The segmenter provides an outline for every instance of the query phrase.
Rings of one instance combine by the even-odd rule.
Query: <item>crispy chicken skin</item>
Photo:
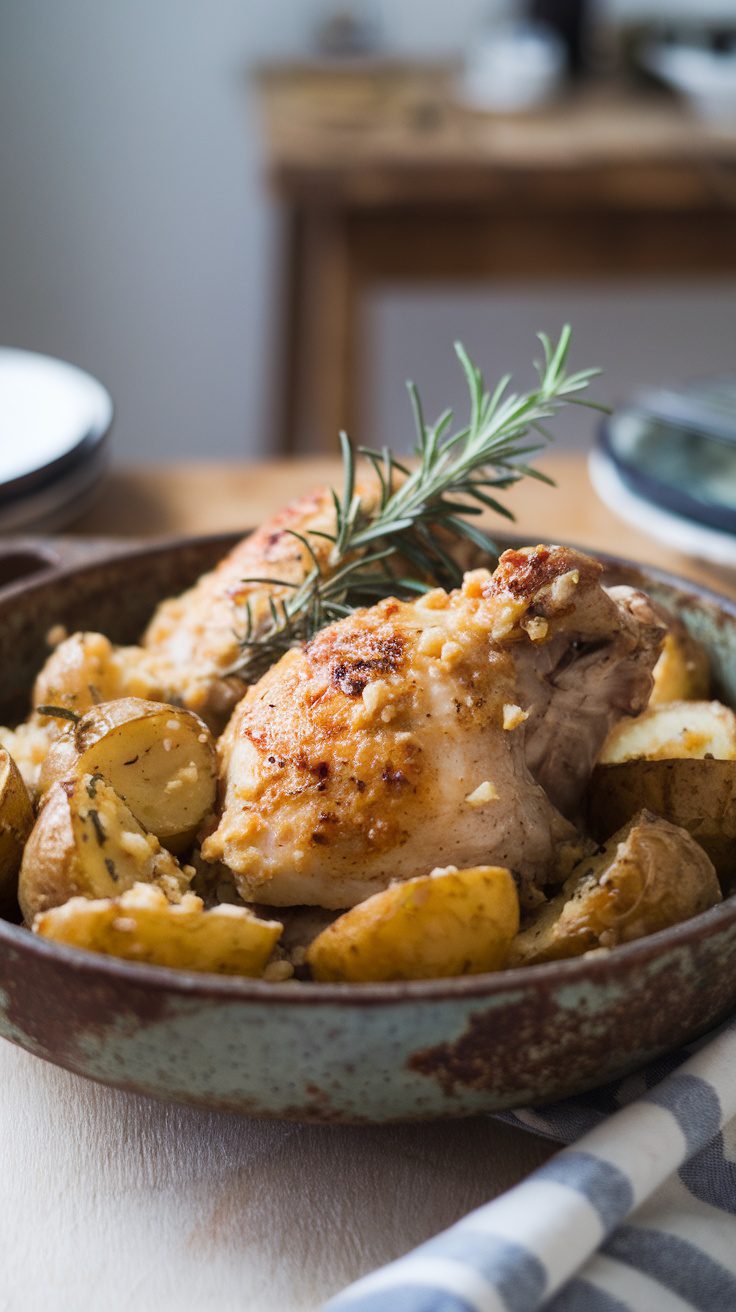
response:
[[[449,595],[439,590],[408,604],[390,599],[331,625],[304,648],[287,653],[248,693],[237,708],[221,743],[223,801],[219,825],[202,846],[205,860],[223,860],[233,871],[241,896],[272,905],[317,904],[327,908],[349,907],[392,881],[426,873],[439,863],[466,866],[490,862],[510,867],[517,876],[523,904],[533,905],[539,885],[566,874],[560,850],[574,843],[577,834],[530,771],[527,752],[545,783],[554,776],[554,765],[544,760],[540,744],[554,732],[555,682],[548,696],[540,694],[547,672],[559,671],[566,651],[569,672],[581,661],[577,709],[577,732],[583,739],[580,767],[567,769],[563,801],[572,808],[610,723],[624,711],[618,681],[603,682],[617,693],[607,714],[585,715],[587,681],[601,674],[585,644],[597,642],[615,664],[636,666],[632,711],[648,695],[661,632],[643,600],[611,598],[601,587],[599,565],[569,548],[538,548],[504,554],[495,575],[481,569],[466,575],[462,588]],[[623,614],[631,640],[616,647]]]

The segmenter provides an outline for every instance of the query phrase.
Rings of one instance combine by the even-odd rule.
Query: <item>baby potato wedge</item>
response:
[[[55,782],[85,774],[99,775],[112,785],[145,830],[153,834],[170,850],[180,854],[190,846],[201,823],[213,808],[216,790],[216,757],[214,741],[207,726],[193,713],[161,703],[134,698],[125,698],[93,706],[54,742],[42,767],[39,788],[43,795]]]
[[[642,806],[689,832],[706,852],[725,886],[732,888],[736,879],[736,761],[708,759],[639,760],[610,765],[597,765],[594,771],[589,789],[589,823],[595,837],[601,842],[628,821]]]
[[[0,749],[0,911],[9,910],[15,904],[17,893],[17,878],[22,858],[24,846],[33,827],[33,811],[28,792],[15,762],[6,749]]]
[[[645,936],[689,918],[721,901],[722,895],[714,867],[705,853],[686,831],[643,809],[609,840],[597,856],[582,861],[564,885],[561,893],[540,909],[532,923],[516,936],[510,965],[527,965],[580,955],[592,949],[613,947]]]
[[[683,700],[700,700],[708,698],[710,690],[710,664],[707,652],[703,645],[690,635],[682,622],[674,619],[666,636],[661,653],[653,671],[654,685],[649,704],[651,706]]]
[[[33,693],[33,708],[48,706],[64,708],[81,715],[91,707],[106,701],[127,696],[156,699],[163,692],[155,665],[142,649],[134,647],[114,647],[107,637],[97,632],[76,632],[59,643],[49,656],[35,682]]]
[[[18,898],[26,923],[31,924],[35,915],[62,904],[76,896],[90,898],[115,897],[140,882],[157,884],[171,901],[178,901],[188,887],[190,876],[154,836],[145,832],[124,802],[102,778],[88,774],[53,785],[26,843],[20,870]]]
[[[92,705],[120,694],[120,680],[113,646],[104,635],[93,632],[77,632],[66,638],[54,649],[37,677],[33,694],[33,707],[46,705],[65,708],[81,715]]]
[[[307,948],[306,959],[315,980],[360,982],[448,977],[497,970],[504,966],[519,923],[519,900],[513,876],[506,868],[484,866],[459,870],[450,867],[388,887],[342,914],[316,937]]]
[[[40,936],[72,946],[125,959],[192,971],[255,977],[261,976],[281,932],[281,923],[259,919],[245,908],[228,905],[205,910],[202,900],[194,894],[186,893],[177,905],[172,905],[161,890],[149,884],[138,884],[116,898],[93,900],[76,897],[35,917],[32,930]]]
[[[736,716],[732,710],[716,701],[683,701],[648,707],[640,716],[621,722],[612,730],[599,757],[599,763],[609,765],[640,758],[649,760],[714,757],[723,760],[736,759]]]

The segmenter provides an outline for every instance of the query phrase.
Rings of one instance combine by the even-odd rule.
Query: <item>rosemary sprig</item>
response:
[[[41,705],[36,707],[37,713],[51,718],[55,718],[69,721],[75,724],[82,718],[80,714],[67,707],[48,705]]]
[[[408,384],[417,432],[417,463],[408,468],[388,449],[356,448],[344,432],[340,434],[344,471],[341,497],[333,489],[335,532],[309,534],[332,543],[326,563],[318,559],[308,537],[292,531],[305,548],[310,564],[302,582],[294,584],[278,579],[247,579],[242,582],[279,588],[280,593],[270,595],[268,621],[256,624],[250,603],[246,603],[244,632],[239,635],[241,655],[230,671],[251,682],[288,649],[306,640],[326,624],[385,597],[415,595],[435,586],[454,587],[462,580],[462,568],[453,555],[453,547],[465,542],[494,557],[497,545],[473,519],[489,510],[511,521],[515,517],[497,496],[526,475],[550,484],[552,480],[527,462],[553,439],[545,426],[566,404],[581,404],[596,409],[605,409],[580,395],[600,370],[566,371],[572,330],[566,325],[555,346],[545,334],[538,334],[545,354],[537,366],[539,386],[524,395],[510,391],[511,376],[503,377],[492,392],[487,389],[482,374],[460,342],[454,345],[470,392],[470,416],[466,425],[451,433],[452,411],[446,410],[432,425],[426,422],[416,387]],[[367,506],[356,488],[356,455],[370,462],[378,479],[379,497]]]

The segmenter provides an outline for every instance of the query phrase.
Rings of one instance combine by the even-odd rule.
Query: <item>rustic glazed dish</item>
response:
[[[40,940],[18,925],[0,921],[0,1034],[37,1055],[99,1081],[155,1096],[263,1116],[330,1121],[374,1122],[469,1114],[559,1099],[629,1072],[655,1055],[703,1032],[736,1005],[736,896],[700,916],[611,952],[491,975],[423,982],[364,985],[285,984],[190,974],[113,959]],[[44,658],[46,633],[52,624],[101,630],[120,643],[135,640],[158,600],[187,586],[220,557],[234,539],[219,537],[148,546],[21,540],[0,547],[0,656],[3,672],[0,723],[23,715],[33,679]],[[635,583],[677,614],[710,650],[717,694],[736,705],[736,603],[661,573],[610,560],[607,581]]]

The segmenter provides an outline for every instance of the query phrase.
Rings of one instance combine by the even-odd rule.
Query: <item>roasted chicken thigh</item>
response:
[[[514,870],[524,905],[533,905],[541,885],[565,877],[577,833],[570,819],[608,729],[624,713],[636,713],[646,702],[664,629],[644,597],[629,590],[606,593],[598,563],[570,549],[541,547],[505,553],[496,572],[473,570],[456,592],[435,591],[410,603],[389,599],[323,629],[306,647],[289,652],[243,697],[221,741],[223,805],[218,826],[203,844],[203,858],[230,866],[242,897],[273,905],[314,904],[329,908],[349,907],[390,883],[445,865],[499,864]],[[575,736],[560,733],[556,708],[561,701]],[[559,779],[553,759],[559,738],[562,766]]]

